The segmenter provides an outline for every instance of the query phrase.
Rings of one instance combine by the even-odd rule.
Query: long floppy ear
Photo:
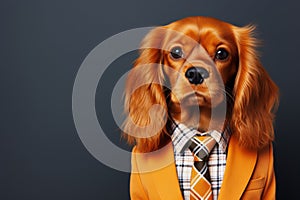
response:
[[[231,123],[231,129],[233,130],[233,134],[238,138],[241,145],[251,149],[258,149],[262,148],[271,142],[274,138],[273,120],[276,109],[278,105],[278,98],[279,92],[278,88],[267,73],[260,62],[255,48],[258,42],[253,36],[254,26],[248,26],[244,27],[235,27],[234,32],[236,36],[236,41],[238,46],[239,56],[239,61],[238,72],[235,80],[234,91],[234,97],[235,97]]]
[[[124,134],[123,134],[130,144],[135,144],[139,152],[150,152],[158,149],[166,136],[165,128],[167,116],[167,107],[164,93],[163,80],[164,79],[162,69],[161,62],[163,57],[161,47],[163,41],[164,33],[163,28],[155,28],[146,35],[142,42],[140,49],[140,55],[136,61],[133,68],[129,73],[125,88],[125,111],[127,117],[123,125]]]

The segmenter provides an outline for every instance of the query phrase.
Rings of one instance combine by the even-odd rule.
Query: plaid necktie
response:
[[[189,147],[189,148],[192,152],[194,156],[194,164],[192,168],[191,177],[191,188],[190,199],[193,200],[209,200],[213,198],[210,180],[210,177],[207,163],[210,151],[212,150],[216,143],[216,140],[210,136],[206,135],[207,136],[195,136],[191,139],[191,143]]]

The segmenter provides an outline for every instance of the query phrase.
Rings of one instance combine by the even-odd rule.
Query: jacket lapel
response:
[[[156,182],[154,184],[157,192],[159,193],[160,199],[165,200],[183,200],[178,180],[177,175],[175,164],[172,164],[154,173],[153,174],[153,180]]]
[[[227,199],[240,199],[250,179],[256,163],[257,157],[257,151],[251,151],[243,148],[239,145],[237,140],[235,137],[231,137],[229,144],[225,172],[218,200]]]
[[[151,179],[152,185],[158,194],[159,198],[163,200],[183,200],[177,176],[176,168],[174,159],[173,146],[171,142],[157,152],[153,152],[148,155],[143,155],[142,157],[138,158],[139,162],[139,170],[145,172],[149,172]]]

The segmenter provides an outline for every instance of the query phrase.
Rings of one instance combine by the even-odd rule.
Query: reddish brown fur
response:
[[[125,112],[129,114],[124,124],[125,136],[130,143],[136,143],[138,151],[147,152],[155,150],[169,141],[170,141],[170,136],[166,129],[166,122],[169,115],[177,120],[183,119],[184,107],[178,108],[178,101],[185,98],[187,91],[179,81],[175,83],[173,75],[162,65],[166,65],[179,72],[184,71],[191,65],[180,61],[174,61],[168,57],[168,52],[161,49],[168,49],[170,44],[174,43],[174,36],[170,33],[162,30],[170,29],[178,31],[190,37],[199,42],[213,60],[217,46],[221,44],[225,48],[229,51],[230,55],[229,59],[223,62],[215,61],[215,65],[221,75],[225,85],[232,85],[233,105],[228,105],[228,110],[226,122],[226,126],[230,127],[232,131],[232,136],[237,137],[242,145],[248,148],[255,149],[259,149],[270,143],[274,138],[273,122],[275,109],[278,103],[278,89],[261,64],[255,48],[257,45],[257,41],[252,35],[254,26],[238,27],[212,18],[200,17],[190,17],[175,22],[161,28],[153,29],[143,40],[139,57],[134,64],[134,69],[139,69],[139,66],[147,64],[157,66],[144,69],[139,71],[130,73],[126,84],[125,95]],[[204,100],[199,102],[199,108],[206,113],[200,120],[202,125],[198,127],[201,130],[207,130],[210,117],[210,109],[209,101],[211,97],[206,85],[200,86],[191,86],[194,91],[202,95]],[[172,93],[169,103],[166,99],[163,84],[165,80],[169,80],[172,87]],[[156,104],[162,105],[166,112],[162,109],[152,114],[152,121],[149,112],[151,107]],[[155,81],[143,86],[134,91],[132,91],[136,83],[145,80]],[[142,133],[140,127],[144,127],[150,125],[153,127],[162,127],[155,133],[151,133],[152,128]],[[190,53],[189,57],[195,60],[201,60],[199,55]],[[155,46],[158,48],[145,48],[150,46]],[[208,80],[206,84],[215,84]],[[217,93],[218,89],[217,86],[213,85]],[[224,100],[220,94],[220,102]],[[184,47],[189,48],[189,43]],[[176,96],[173,95],[173,89],[176,94]]]

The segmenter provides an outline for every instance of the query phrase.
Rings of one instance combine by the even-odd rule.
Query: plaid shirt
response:
[[[188,147],[190,143],[189,142],[192,137],[199,133],[196,129],[191,129],[182,124],[178,124],[174,123],[173,126],[172,142],[174,147],[174,151],[175,163],[179,182],[182,193],[185,200],[190,200],[190,180],[192,168],[194,162],[194,158],[192,154]],[[222,134],[216,131],[211,131],[206,134],[210,135],[218,142],[212,150],[209,157],[208,164],[211,180],[212,189],[213,195],[213,199],[217,200],[221,186],[225,170],[226,162],[227,145],[230,137],[229,131],[226,131]]]

